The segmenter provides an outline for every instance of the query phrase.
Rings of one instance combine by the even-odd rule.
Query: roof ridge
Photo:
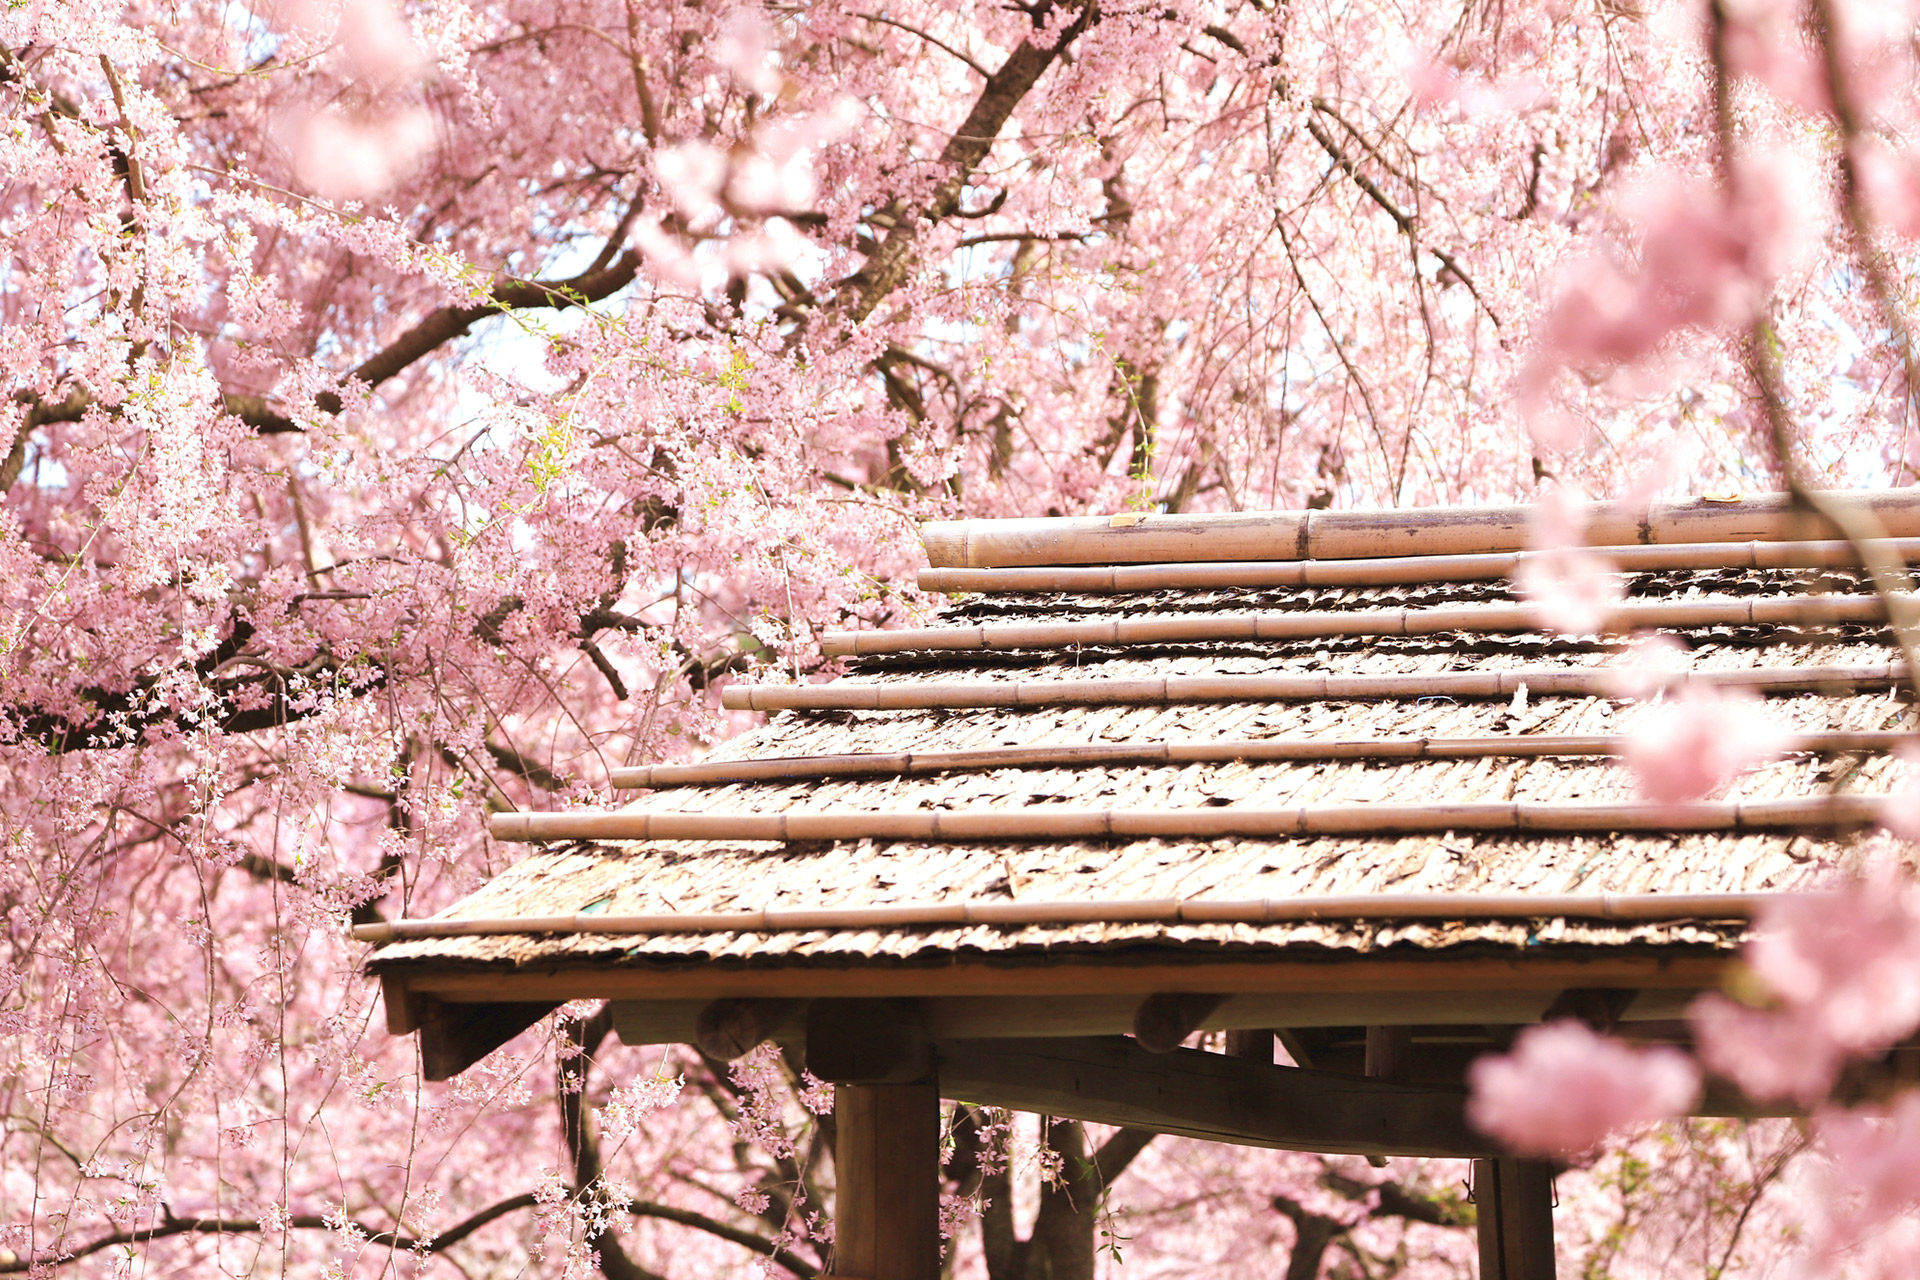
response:
[[[1488,554],[1524,550],[1532,541],[1533,504],[1334,511],[1321,510],[1192,514],[1127,513],[1108,516],[939,521],[922,524],[921,538],[932,568],[1134,563],[1340,559],[1443,554]],[[1798,539],[1821,527],[1821,521],[1798,510],[1790,494],[1705,496],[1678,502],[1600,503],[1587,508],[1586,540],[1598,545]],[[1920,487],[1875,492],[1831,491],[1815,495],[1828,505],[1844,505],[1876,519],[1887,537],[1920,536]]]

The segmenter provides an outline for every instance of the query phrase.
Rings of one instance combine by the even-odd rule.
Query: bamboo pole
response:
[[[1310,586],[1351,587],[1482,581],[1506,579],[1543,553],[1524,551],[1471,555],[1420,555],[1342,560],[1230,561],[1218,562],[988,568],[928,568],[917,573],[918,586],[927,592],[1000,594],[1043,593],[1119,594],[1172,589],[1187,590]],[[1743,542],[1597,546],[1586,548],[1626,572],[1698,569],[1817,568],[1851,567],[1857,561],[1851,545],[1841,541]],[[1920,537],[1888,540],[1888,549],[1904,561],[1920,560]]]
[[[1537,609],[1527,603],[1387,609],[1191,614],[1146,618],[1130,617],[1068,622],[1004,624],[825,633],[820,643],[823,656],[836,657],[923,651],[971,651],[1345,637],[1423,635],[1451,632],[1494,634],[1543,630]],[[1643,628],[1684,628],[1753,625],[1827,625],[1885,621],[1887,605],[1876,596],[1821,595],[1715,600],[1664,600],[1621,603],[1609,611],[1594,634],[1628,634]],[[1917,598],[1909,595],[1896,600],[1910,604]]]
[[[1048,746],[797,756],[621,768],[611,771],[609,785],[616,789],[649,789],[843,777],[914,776],[1011,768],[1180,765],[1204,763],[1356,760],[1429,760],[1475,758],[1589,757],[1618,754],[1624,739],[1616,735],[1548,735],[1544,734],[1446,738],[1408,737],[1246,739],[1172,743],[1064,744]],[[1856,752],[1887,753],[1920,739],[1909,731],[1817,731],[1796,735],[1789,750],[1826,756]]]
[[[1098,902],[1026,901],[914,902],[862,907],[772,907],[739,911],[620,915],[584,914],[531,917],[481,917],[405,920],[352,926],[349,933],[357,941],[379,943],[409,940],[518,935],[743,933],[989,927],[1013,928],[1064,925],[1266,925],[1310,922],[1523,920],[1566,919],[1650,923],[1693,921],[1747,922],[1771,903],[1805,895],[1772,891],[1747,893],[1597,893],[1563,894],[1393,893],[1304,896],[1239,900],[1157,899]]]
[[[1133,838],[1210,839],[1230,837],[1273,838],[1325,835],[1392,836],[1468,831],[1486,833],[1652,833],[1783,830],[1863,826],[1875,821],[1884,796],[1821,796],[1770,800],[1704,802],[1681,805],[1626,803],[1566,804],[1527,802],[1382,803],[1307,805],[1276,809],[1240,806],[1199,809],[1079,809],[1062,805],[1015,809],[774,812],[651,812],[633,809],[498,813],[490,818],[491,835],[501,841],[597,840],[601,841],[696,840],[756,841],[923,840],[951,842]]]
[[[1509,670],[1367,675],[1315,673],[1179,676],[1126,679],[1074,678],[1033,681],[926,681],[867,684],[844,680],[818,685],[730,685],[721,691],[723,707],[736,710],[900,710],[1089,705],[1157,705],[1193,703],[1442,698],[1477,699],[1512,697],[1524,687],[1533,696],[1618,697],[1623,672],[1610,668],[1518,668]],[[1668,679],[1666,688],[1689,684],[1747,688],[1759,693],[1852,692],[1893,688],[1905,679],[1904,664],[1875,664],[1849,667],[1785,667],[1687,673]]]
[[[922,540],[932,568],[1210,561],[1346,559],[1404,555],[1482,554],[1521,551],[1531,543],[1531,506],[1490,506],[1362,511],[1307,511],[1199,515],[1133,514],[1099,517],[932,522],[922,525]],[[1597,504],[1589,510],[1584,536],[1594,545],[1803,540],[1820,525],[1794,510],[1788,494],[1769,494],[1756,497],[1643,505]],[[1889,537],[1920,537],[1920,490],[1909,488],[1870,493],[1834,492],[1821,496],[1872,516]]]

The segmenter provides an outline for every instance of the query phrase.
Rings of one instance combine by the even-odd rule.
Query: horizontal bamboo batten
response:
[[[1327,700],[1416,699],[1426,697],[1475,699],[1512,697],[1524,687],[1532,696],[1618,697],[1623,673],[1615,669],[1554,667],[1387,675],[1297,674],[1174,676],[1139,679],[1059,679],[1035,681],[923,681],[875,684],[842,680],[820,685],[730,685],[722,691],[723,707],[735,710],[897,710]],[[1667,688],[1688,684],[1746,688],[1763,694],[1860,692],[1892,688],[1906,679],[1904,663],[1842,667],[1786,667],[1688,673],[1668,679]]]
[[[1104,924],[1259,925],[1336,921],[1589,920],[1652,923],[1748,921],[1772,902],[1796,895],[1764,893],[1519,894],[1366,894],[1212,901],[1178,898],[1100,902],[925,902],[851,908],[771,908],[730,912],[468,918],[409,920],[352,926],[350,935],[357,941],[379,943],[416,939],[539,934],[617,934],[755,933]]]
[[[929,522],[921,527],[922,542],[933,568],[1217,561],[1347,559],[1405,555],[1466,555],[1521,551],[1531,544],[1533,507],[1511,506],[1213,514],[1209,515],[1135,514],[1100,517]],[[1787,495],[1771,494],[1747,498],[1644,505],[1598,504],[1589,509],[1584,537],[1597,545],[1803,540],[1828,531],[1793,509]],[[1872,516],[1887,537],[1920,537],[1920,490],[1908,488],[1874,493],[1829,493],[1826,498]]]
[[[1525,834],[1739,832],[1860,827],[1874,822],[1885,797],[1823,796],[1771,800],[1706,802],[1666,806],[1629,803],[1573,804],[1531,802],[1391,803],[1311,805],[1274,809],[1232,806],[1214,808],[1124,810],[1037,806],[1020,809],[708,813],[589,810],[499,813],[490,820],[491,835],[502,841],[600,840],[604,841],[727,840],[783,842],[876,839],[966,842],[1022,840],[1136,838],[1193,839],[1346,835],[1408,835],[1465,832]]]
[[[972,651],[1375,636],[1428,635],[1449,632],[1489,634],[1542,631],[1538,610],[1526,603],[1389,609],[1196,614],[1150,618],[1123,618],[1073,622],[1004,624],[824,633],[821,654],[835,657],[922,651]],[[1708,600],[1627,602],[1610,609],[1595,634],[1626,634],[1645,628],[1684,628],[1755,625],[1817,625],[1885,621],[1886,607],[1879,597],[1822,595]],[[1910,603],[1915,597],[1901,595],[1895,600]]]
[[[1370,559],[1265,561],[988,568],[932,568],[919,571],[916,582],[923,591],[951,594],[1040,594],[1044,593],[1115,594],[1161,590],[1250,589],[1290,587],[1359,587],[1501,580],[1513,576],[1524,563],[1544,553],[1524,551],[1470,555],[1412,555]],[[1588,547],[1627,573],[1671,570],[1837,568],[1857,563],[1852,546],[1840,541],[1742,542]],[[1898,538],[1884,545],[1904,562],[1920,559],[1920,538]]]
[[[1360,760],[1434,760],[1491,757],[1585,757],[1617,754],[1624,739],[1611,735],[1550,735],[1545,734],[1449,738],[1402,737],[1250,739],[1176,743],[1102,744],[798,756],[635,767],[611,770],[610,785],[617,789],[647,789],[841,777],[909,776],[1013,768],[1179,765],[1201,763]],[[1920,735],[1904,731],[1821,731],[1795,735],[1790,750],[1815,754],[1886,753],[1920,740]]]

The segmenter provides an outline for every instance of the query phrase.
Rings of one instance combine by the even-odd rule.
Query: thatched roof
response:
[[[1758,893],[1806,887],[1849,861],[1849,837],[1810,820],[1756,830],[1528,832],[1455,830],[1256,838],[872,839],[785,843],[741,839],[562,841],[537,849],[450,911],[444,919],[600,918],[898,904],[1295,899],[1317,895]],[[1405,689],[1393,696],[1242,702],[1227,688],[1183,702],[1104,705],[1096,692],[1059,705],[787,710],[713,753],[711,764],[794,757],[1296,740],[1618,737],[1655,712],[1649,701],[1606,696],[1600,678],[1576,694],[1553,694],[1552,672],[1600,673],[1618,662],[1619,636],[1574,639],[1510,626],[1499,629],[978,649],[929,648],[845,659],[845,673],[814,693],[829,699],[875,686],[924,691],[952,684],[1146,681],[1169,677],[1513,674],[1532,683],[1524,700]],[[369,963],[391,981],[424,974],[575,974],[560,995],[594,994],[580,973],[684,974],[712,966],[738,975],[799,969],[930,968],[977,960],[1003,970],[1117,962],[1336,961],[1351,957],[1708,958],[1730,954],[1747,928],[1741,920],[1522,918],[1289,920],[1266,924],[1126,922],[635,933],[519,933],[390,941]],[[1505,755],[1496,750],[1454,759],[1079,760],[1029,751],[1018,763],[908,772],[882,762],[862,776],[826,776],[800,765],[788,779],[711,781],[640,792],[634,811],[715,814],[1112,810],[1160,812],[1513,802],[1544,807],[1638,804],[1625,772],[1604,753]],[[1769,711],[1801,732],[1906,730],[1912,721],[1885,638],[1875,622],[1825,622],[1804,607],[1810,595],[1865,599],[1863,575],[1844,568],[1755,567],[1750,538],[1795,536],[1777,521],[1736,541],[1667,559],[1732,567],[1634,570],[1626,575],[1628,602],[1760,603],[1801,621],[1674,626],[1693,672],[1712,678],[1773,671]],[[1222,586],[1091,593],[1029,589],[956,597],[933,624],[944,629],[1128,619],[1207,620],[1252,613],[1344,615],[1514,603],[1510,583],[1465,571],[1455,580],[1360,586]],[[1744,802],[1885,790],[1891,761],[1884,751],[1840,758],[1796,753],[1743,777],[1723,799]],[[1793,692],[1776,676],[1814,668],[1854,672]],[[1846,553],[1832,548],[1785,560],[1840,562]],[[1045,562],[1023,527],[1022,563]],[[1400,529],[1395,546],[1417,554],[1424,541]],[[1890,532],[1920,533],[1901,508]],[[632,982],[605,994],[646,993]]]

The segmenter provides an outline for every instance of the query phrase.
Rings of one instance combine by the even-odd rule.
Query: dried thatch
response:
[[[528,856],[448,913],[452,918],[646,914],[961,901],[1117,901],[1156,898],[1248,899],[1375,893],[1761,892],[1806,887],[1849,863],[1851,845],[1831,832],[1686,834],[1483,834],[965,843],[857,840],[801,845],[713,840],[558,845]],[[1632,800],[1632,787],[1615,762],[1598,755],[1105,762],[1050,760],[1045,747],[1298,738],[1614,735],[1631,733],[1653,708],[1631,699],[1530,693],[1524,703],[1432,695],[1346,700],[785,712],[714,753],[713,762],[794,756],[1038,748],[1019,767],[713,782],[656,790],[634,802],[650,813],[750,814],[1050,807],[1162,810],[1491,801],[1590,804]],[[1099,924],[718,934],[497,936],[401,941],[380,948],[370,962],[381,973],[589,965],[615,969],[718,961],[744,967],[939,965],[967,955],[1014,966],[1094,957],[1335,958],[1360,954],[1727,954],[1741,939],[1739,924],[1464,919],[1440,922],[1390,919],[1248,925]],[[1616,662],[1616,643],[1531,632],[1429,634],[1221,641],[1003,651],[926,651],[853,658],[835,687],[1285,674],[1404,675],[1544,669],[1592,671]],[[1515,598],[1503,582],[1467,581],[1380,587],[1250,587],[1107,594],[1012,594],[958,599],[938,620],[951,627],[1272,612],[1346,612],[1495,604]],[[1693,672],[1885,667],[1893,654],[1873,623],[1716,626],[1681,628]],[[1627,584],[1633,601],[1785,601],[1815,590],[1859,597],[1866,590],[1855,573],[1728,567],[1633,573]],[[1780,724],[1805,732],[1903,730],[1913,726],[1907,703],[1884,680],[1769,697]],[[1891,780],[1888,755],[1789,757],[1742,778],[1727,798],[1757,800],[1885,791]],[[1750,563],[1747,544],[1729,544],[1728,564]]]

